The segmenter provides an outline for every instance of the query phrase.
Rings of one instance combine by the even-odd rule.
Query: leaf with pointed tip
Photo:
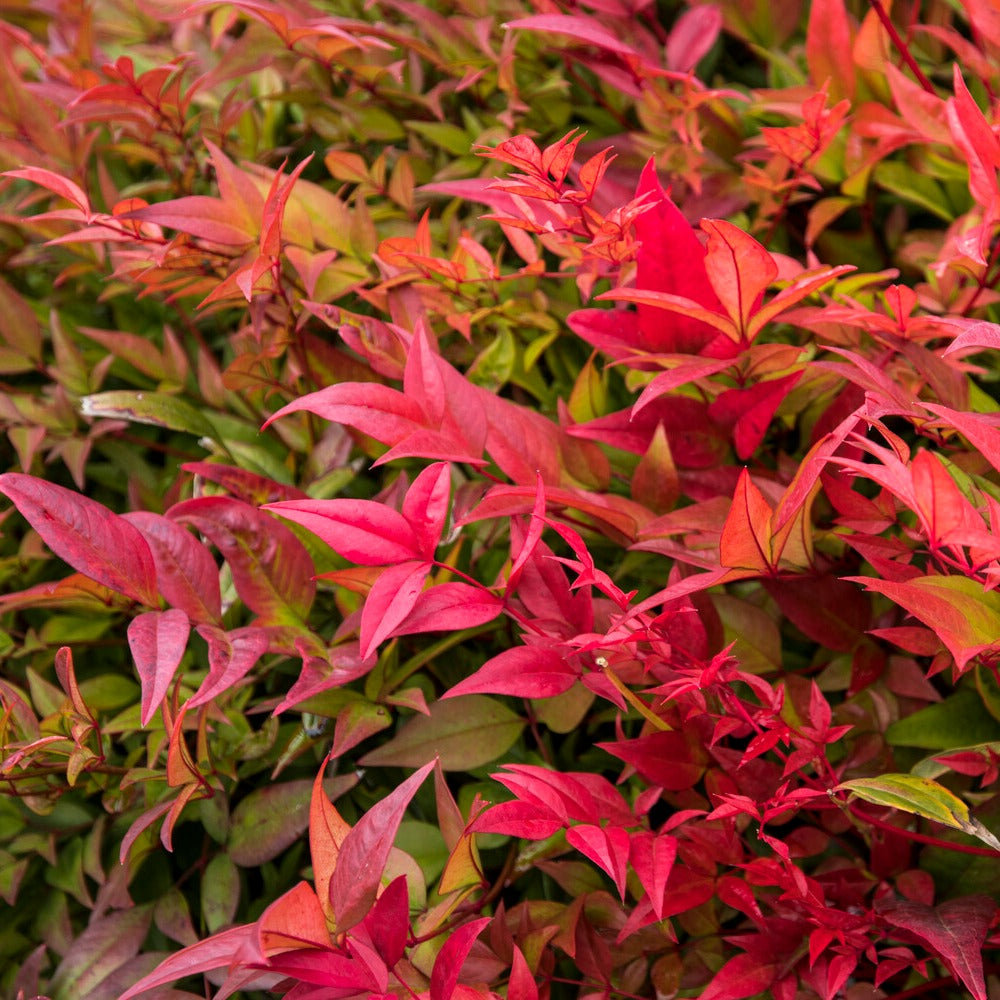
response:
[[[431,975],[430,990],[430,1000],[453,1000],[461,969],[477,937],[490,922],[490,917],[482,917],[465,924],[451,933],[435,960]]]
[[[720,537],[720,561],[723,566],[731,569],[751,571],[764,575],[769,574],[772,568],[771,535],[771,507],[751,479],[749,472],[744,468],[740,473],[732,505]]]
[[[190,630],[190,623],[186,613],[178,609],[171,609],[164,612],[152,611],[137,616],[128,626],[127,635],[129,645],[140,679],[142,690],[140,724],[146,726],[164,698],[185,651]]]
[[[967,577],[930,574],[905,581],[893,581],[862,577],[848,577],[844,578],[883,594],[931,628],[952,654],[959,670],[965,669],[970,660],[984,652],[994,653],[1000,646],[1000,598],[996,591],[986,591],[981,583]]]
[[[159,591],[169,605],[186,613],[193,622],[218,625],[221,618],[221,596],[218,567],[208,550],[192,533],[165,516],[144,511],[123,514],[124,519],[137,527],[149,545],[154,561]]]
[[[297,625],[307,616],[315,595],[314,568],[312,559],[305,547],[289,528],[250,505],[229,497],[216,496],[197,498],[177,504],[169,510],[169,517],[176,522],[191,524],[211,540],[229,565],[237,592],[248,607],[270,623]]]
[[[666,885],[673,867],[677,852],[677,839],[669,834],[656,834],[646,831],[642,831],[632,836],[629,858],[642,886],[646,891],[654,912],[659,920],[663,918]]]
[[[894,900],[875,904],[878,914],[892,925],[910,932],[935,952],[973,995],[976,1000],[986,1000],[987,996],[982,957],[983,947],[989,930],[997,915],[997,906],[992,898],[985,896],[969,896],[950,900],[936,907],[912,900]]]
[[[393,634],[394,630],[404,621],[414,607],[432,567],[430,562],[415,560],[386,568],[370,590],[362,610],[360,633],[362,658],[366,659],[373,654],[380,643]]]
[[[630,838],[627,831],[619,827],[603,827],[590,824],[581,824],[568,828],[567,833],[567,842],[593,861],[612,878],[624,903],[626,872],[629,855]]]
[[[581,671],[568,663],[565,656],[554,649],[541,646],[522,646],[506,650],[489,660],[473,674],[447,691],[441,698],[450,698],[474,694],[501,694],[527,698],[550,698],[569,690],[581,676]]]
[[[392,968],[403,956],[409,931],[409,899],[406,875],[400,875],[389,884],[379,897],[361,925],[371,938],[374,948],[388,967]]]
[[[231,688],[245,676],[268,649],[269,642],[266,632],[250,625],[227,632],[213,625],[199,625],[195,631],[209,644],[209,672],[196,693],[187,703],[189,707],[196,707],[209,702]]]
[[[446,582],[422,591],[409,614],[392,632],[393,637],[435,631],[449,631],[476,627],[487,623],[498,617],[503,612],[503,600],[486,589],[459,582]]]
[[[981,840],[1000,853],[1000,841],[978,821],[973,818],[965,802],[934,780],[909,774],[884,774],[874,778],[853,779],[842,783],[836,787],[868,802],[902,810],[962,831]]]
[[[181,950],[169,956],[151,973],[143,978],[122,994],[119,1000],[130,1000],[150,990],[188,976],[230,966],[247,946],[253,947],[257,931],[252,924],[232,928]]]
[[[149,607],[158,605],[155,563],[149,547],[137,528],[96,501],[57,485],[20,473],[0,474],[0,491],[6,495],[54,553],[75,569],[94,580]]]
[[[421,558],[421,545],[410,524],[402,514],[384,504],[367,500],[338,499],[334,500],[297,500],[265,505],[265,509],[270,510],[306,528],[345,558],[360,565],[373,566],[392,564]]]
[[[367,812],[347,835],[341,844],[329,888],[329,894],[335,914],[337,933],[343,932],[358,924],[371,909],[400,822],[410,801],[435,764],[431,760]]]
[[[261,952],[269,958],[283,952],[305,949],[332,950],[332,942],[323,911],[312,887],[303,881],[277,899],[266,908],[257,923],[258,945]]]
[[[431,705],[429,715],[416,715],[406,722],[393,739],[365,755],[360,762],[364,766],[417,766],[438,757],[444,770],[465,770],[489,763],[504,754],[517,741],[526,721],[496,699],[474,694],[451,700],[439,700]]]
[[[734,225],[723,220],[702,219],[701,227],[708,235],[705,264],[709,280],[727,314],[742,338],[750,339],[750,322],[752,314],[760,308],[764,293],[777,276],[778,268],[771,255],[760,243]]]

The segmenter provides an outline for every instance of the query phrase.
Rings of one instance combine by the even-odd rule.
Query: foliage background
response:
[[[1000,27],[990,2],[506,2],[7,2],[0,25],[0,488],[13,503],[1,517],[0,989],[10,996],[116,998],[185,945],[255,923],[255,958],[219,950],[231,987],[307,996],[851,996],[986,995],[997,982],[997,749],[1000,736],[996,346]],[[327,795],[347,825],[394,800],[395,848],[349,908],[323,892],[335,854]],[[197,948],[176,961],[152,997],[202,996]],[[403,781],[437,753],[442,769],[417,790]],[[394,978],[360,970],[366,947]],[[373,893],[406,873],[408,900],[397,890]]]

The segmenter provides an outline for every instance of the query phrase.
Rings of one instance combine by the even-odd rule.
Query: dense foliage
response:
[[[60,1000],[284,996],[292,1000],[347,998],[847,998],[995,995],[1000,984],[1000,453],[1000,23],[992,0],[717,0],[369,0],[6,0],[0,25],[0,747],[0,993]]]

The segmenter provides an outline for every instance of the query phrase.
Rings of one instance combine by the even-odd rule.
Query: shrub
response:
[[[2,986],[10,995],[99,1000],[247,995],[323,998],[796,997],[986,996],[998,968],[1000,681],[1000,435],[997,412],[1000,28],[989,0],[899,5],[823,0],[811,4],[411,1],[12,4],[0,24],[0,102],[3,493],[0,862]]]

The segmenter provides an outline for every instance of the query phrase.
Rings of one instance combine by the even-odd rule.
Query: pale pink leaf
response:
[[[139,615],[129,624],[127,635],[130,648],[140,679],[142,691],[141,706],[141,725],[146,725],[164,698],[185,651],[190,630],[190,623],[186,613],[178,609],[171,609],[163,612],[153,611]]]

